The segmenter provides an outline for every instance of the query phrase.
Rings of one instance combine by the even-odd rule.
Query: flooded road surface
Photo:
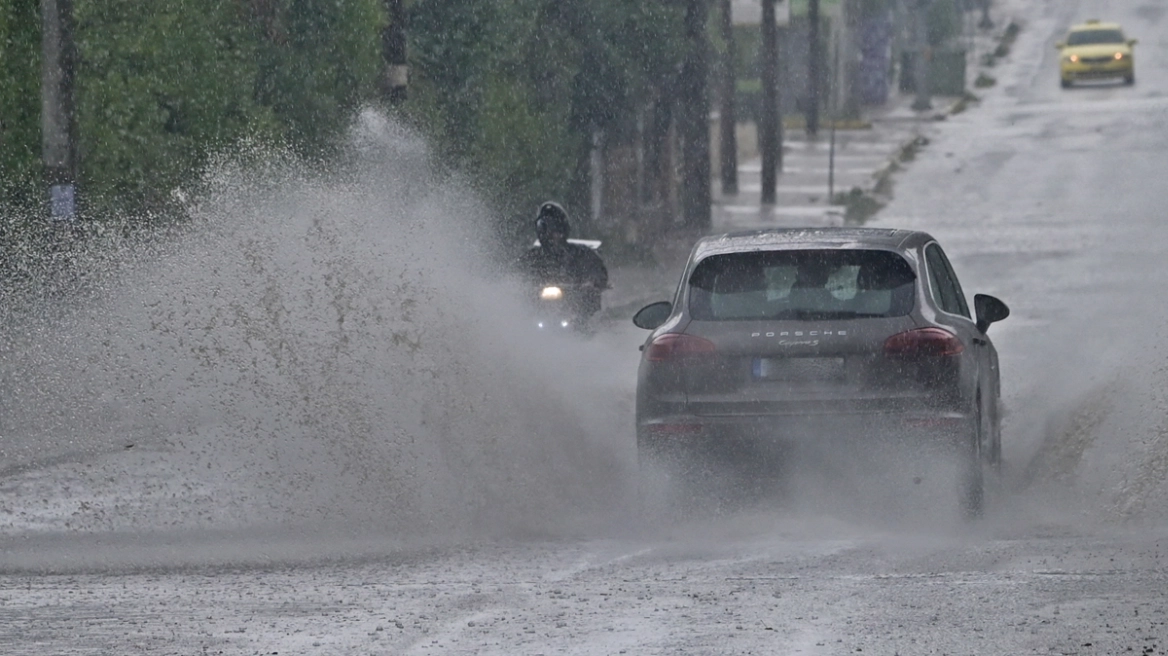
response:
[[[1002,356],[1005,472],[987,519],[971,525],[930,505],[927,491],[838,484],[831,491],[664,523],[637,513],[631,429],[637,331],[619,326],[584,346],[536,345],[502,320],[487,275],[447,275],[446,241],[431,241],[426,226],[447,213],[476,211],[473,200],[440,195],[403,173],[391,183],[410,190],[402,211],[425,220],[381,226],[352,207],[330,223],[337,200],[327,183],[284,198],[285,179],[246,193],[271,196],[260,214],[296,218],[293,240],[283,219],[248,230],[210,220],[206,237],[167,266],[126,271],[134,298],[57,320],[59,359],[19,397],[47,405],[5,415],[4,477],[0,479],[0,629],[6,654],[1149,654],[1168,650],[1168,318],[1164,182],[1168,164],[1168,46],[1162,1],[1044,0],[1026,8],[1024,29],[980,104],[923,129],[930,142],[895,180],[895,200],[868,225],[928,230],[944,244],[969,295],[988,292],[1008,302],[1014,314],[989,332]],[[1055,45],[1069,24],[1094,17],[1119,21],[1137,39],[1137,85],[1095,84],[1060,90]],[[117,395],[69,409],[69,392],[137,389],[134,404]],[[202,278],[167,273],[203,270],[208,261],[221,267]],[[369,291],[390,278],[400,285],[392,295]],[[219,217],[241,209],[224,200]]]

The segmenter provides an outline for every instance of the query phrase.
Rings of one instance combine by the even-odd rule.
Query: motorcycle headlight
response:
[[[542,288],[540,295],[541,300],[561,300],[563,296],[563,291],[560,287],[554,286],[550,286]]]

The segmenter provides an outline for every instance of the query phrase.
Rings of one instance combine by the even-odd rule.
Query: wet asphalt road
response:
[[[1008,469],[991,517],[977,526],[906,511],[885,514],[846,503],[742,510],[665,526],[643,526],[629,513],[617,512],[597,526],[503,539],[473,538],[418,545],[398,536],[165,534],[147,539],[95,534],[5,536],[0,578],[0,639],[7,654],[1145,654],[1168,651],[1168,440],[1165,429],[1166,332],[1164,247],[1168,242],[1164,192],[1168,161],[1168,2],[1046,0],[1032,3],[1010,61],[995,68],[998,84],[968,111],[926,129],[931,142],[896,180],[896,199],[870,225],[927,229],[947,248],[968,293],[989,292],[1011,304],[1013,316],[990,331],[1002,356]],[[1138,38],[1137,85],[1059,89],[1054,44],[1067,24],[1092,15],[1120,21]],[[640,335],[625,328],[606,338],[614,351],[633,353]]]

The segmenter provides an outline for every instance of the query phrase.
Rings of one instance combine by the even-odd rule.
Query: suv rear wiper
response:
[[[785,310],[772,316],[771,320],[828,320],[874,318],[882,318],[887,315],[881,313],[872,313],[844,310]]]

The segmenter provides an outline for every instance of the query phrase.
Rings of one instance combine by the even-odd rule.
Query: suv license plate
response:
[[[835,358],[814,357],[810,358],[756,358],[753,362],[753,374],[756,379],[795,382],[818,382],[839,380],[843,378],[844,370],[844,358]]]

